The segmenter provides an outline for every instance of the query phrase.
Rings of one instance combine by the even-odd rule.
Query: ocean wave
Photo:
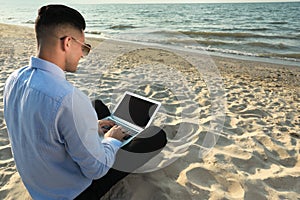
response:
[[[101,35],[103,33],[100,31],[85,31],[85,33],[90,34],[97,35]]]
[[[206,32],[190,31],[180,31],[180,33],[190,36],[203,36],[208,37],[212,36],[223,37],[239,37],[243,38],[248,37],[254,37],[258,35],[250,33],[235,32],[237,33],[223,32]]]
[[[228,54],[240,55],[245,56],[257,57],[260,55],[258,54],[247,52],[241,51],[229,49],[225,49],[217,48],[208,47],[203,50],[214,52],[216,52]]]
[[[115,26],[110,26],[109,29],[117,30],[121,30],[130,29],[138,28],[138,27],[130,25],[113,25]]]
[[[215,32],[189,31],[179,31],[180,33],[193,37],[200,37],[198,36],[205,37],[213,37],[226,38],[224,37],[231,38],[264,38],[275,39],[273,38],[279,39],[277,38],[284,39],[297,39],[298,37],[298,35],[269,35],[257,34],[245,32]]]
[[[254,57],[269,58],[274,58],[282,60],[297,62],[300,62],[300,54],[294,53],[285,53],[287,54],[281,53],[283,54],[277,53],[252,53],[243,51],[228,49],[217,48],[211,47],[207,47],[185,46],[186,48],[204,50],[204,51],[213,52],[226,54],[230,54],[240,56]]]
[[[173,44],[194,45],[198,45],[206,47],[214,47],[219,46],[226,47],[232,47],[243,46],[244,48],[248,46],[249,48],[252,47],[261,49],[280,50],[290,50],[294,48],[295,47],[291,46],[281,43],[275,43],[275,44],[264,42],[249,42],[241,43],[236,41],[232,41],[212,40],[200,40],[192,38],[188,38],[182,39],[173,38],[171,39],[161,41],[168,44]]]
[[[197,43],[201,45],[208,45],[206,46],[215,45],[231,45],[231,43],[221,41],[209,40],[196,40]]]
[[[224,31],[226,32],[227,31],[256,31],[254,32],[265,31],[272,30],[272,28],[267,28],[263,27],[265,28],[238,28],[240,29],[234,28],[224,28],[219,30]]]
[[[282,43],[274,44],[267,43],[263,42],[248,42],[250,43],[246,43],[246,45],[257,47],[269,48],[274,49],[281,49],[279,50],[289,49],[289,46],[286,45]]]
[[[221,32],[212,32],[206,31],[208,32],[202,31],[181,31],[163,30],[158,30],[160,31],[154,31],[149,33],[152,34],[157,35],[172,36],[176,36],[180,35],[187,36],[191,38],[196,38],[200,36],[205,37],[242,37],[240,38],[245,37],[243,38],[249,37],[253,37],[257,36],[257,35],[250,33],[239,33]]]
[[[300,62],[300,54],[296,53],[265,53],[263,54],[259,54],[259,56],[263,57],[278,58],[286,58],[284,59],[295,61]]]
[[[288,22],[284,21],[271,21],[273,22],[269,22],[269,24],[277,25],[281,25],[288,24]]]
[[[196,40],[192,38],[181,39],[173,38],[171,39],[163,40],[162,42],[169,44],[175,44],[192,45],[190,44],[199,45],[209,46],[212,45],[225,45],[232,44],[227,42],[212,40]]]
[[[29,20],[25,22],[22,23],[27,24],[35,24],[35,21],[31,20]]]
[[[273,30],[270,28],[250,28],[248,29],[244,29],[242,30],[249,31],[264,31]]]
[[[157,31],[153,31],[149,32],[149,34],[156,35],[172,36],[183,35],[185,35],[179,31],[165,30],[159,30]]]

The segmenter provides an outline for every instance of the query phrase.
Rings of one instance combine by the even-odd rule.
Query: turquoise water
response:
[[[282,61],[287,61],[299,65],[300,59],[300,22],[299,18],[300,8],[300,2],[291,2],[289,3],[251,3],[229,4],[108,4],[86,5],[70,5],[80,11],[86,19],[87,25],[86,33],[96,36],[142,42],[162,44],[194,49],[205,50],[212,53],[216,53],[224,55],[232,55],[252,58],[264,58]],[[39,5],[35,5],[13,6],[8,4],[3,4],[0,9],[1,15],[0,22],[14,24],[20,24],[32,27]]]

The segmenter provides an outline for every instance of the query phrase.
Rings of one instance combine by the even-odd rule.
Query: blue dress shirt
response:
[[[122,143],[114,138],[102,139],[98,136],[97,116],[88,97],[76,88],[66,80],[65,74],[59,67],[54,64],[38,58],[32,57],[29,66],[24,67],[14,72],[6,81],[4,92],[4,113],[13,153],[17,169],[25,185],[33,199],[73,199],[92,183],[92,179],[97,179],[105,175],[114,162],[116,153]]]

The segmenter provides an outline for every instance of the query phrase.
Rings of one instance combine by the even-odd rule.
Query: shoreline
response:
[[[99,48],[95,48],[89,59],[83,59],[77,72],[67,75],[68,80],[91,97],[97,92],[101,94],[106,102],[110,101],[114,92],[118,92],[120,88],[130,86],[132,80],[145,81],[145,85],[135,89],[152,97],[158,98],[162,103],[164,110],[159,113],[155,123],[165,124],[168,131],[169,144],[161,155],[164,160],[157,164],[162,165],[169,160],[176,159],[173,163],[159,170],[142,174],[131,174],[115,186],[102,199],[170,199],[174,200],[211,199],[300,199],[300,128],[300,67],[294,66],[288,66],[257,61],[248,61],[215,56],[211,57],[221,76],[224,89],[225,106],[223,126],[216,144],[204,157],[199,156],[205,145],[203,138],[210,130],[210,123],[214,120],[210,111],[212,104],[211,95],[202,79],[195,75],[195,67],[177,55],[158,48],[144,48],[120,54],[106,70],[102,63],[103,51]],[[36,49],[36,43],[33,29],[15,25],[0,24],[0,91],[2,95],[4,83],[9,75],[15,70],[28,64],[31,55],[35,55]],[[3,113],[3,94],[0,98],[0,170],[1,176],[0,199],[8,200],[31,199],[23,184],[17,171],[12,156]],[[188,100],[172,98],[170,91],[163,87],[171,84],[175,88],[184,92],[184,86],[176,76],[169,77],[175,71],[187,76],[187,81],[195,92],[193,98]],[[185,137],[176,138],[182,124],[185,124],[185,133],[191,134],[190,141],[184,141],[182,145],[175,143],[185,139]],[[185,118],[181,116],[182,110],[191,112],[188,119],[195,114],[200,114],[197,123],[188,122]],[[108,51],[119,50],[122,44],[114,44],[106,43],[108,48],[100,46]],[[87,38],[87,42],[96,47],[104,41],[101,39]],[[94,83],[99,83],[100,78],[101,89],[93,87]],[[198,107],[191,106],[191,101],[196,102]]]
[[[227,53],[215,52],[203,50],[199,50],[199,52],[204,52],[210,56],[212,57],[219,58],[226,58],[236,60],[255,62],[267,63],[269,64],[280,65],[298,67],[300,68],[300,62],[295,61],[269,57],[261,57],[251,56],[239,55]],[[86,38],[91,40],[92,41],[101,41],[106,39],[98,34],[86,33]],[[0,25],[16,26],[23,27],[27,29],[31,29],[34,30],[34,28],[30,26],[34,26],[34,24],[14,24],[0,23]],[[136,42],[142,45],[153,45],[149,43],[144,42]],[[127,40],[123,42],[129,42],[136,43],[132,41]],[[172,48],[176,49],[176,45],[171,47]],[[108,39],[110,40],[114,40],[119,41],[116,39]],[[193,50],[191,49],[186,49],[186,51]],[[154,45],[160,45],[158,44],[152,44]],[[180,48],[182,47],[177,47]]]
[[[236,54],[226,53],[217,52],[204,50],[195,50],[186,48],[185,51],[196,51],[203,52],[208,55],[212,57],[216,57],[240,60],[247,61],[259,62],[272,64],[279,65],[291,66],[300,67],[300,62],[298,61],[294,61],[290,59],[279,58],[273,57],[267,57],[249,56]],[[157,46],[158,46],[162,44],[152,43],[142,42],[136,41],[113,39],[107,38],[110,40],[132,43],[138,43],[142,45]],[[87,38],[104,40],[106,39],[98,34],[85,33]],[[161,45],[163,46],[167,48],[171,48],[175,49],[177,48],[182,49],[182,47],[180,46],[175,46]]]

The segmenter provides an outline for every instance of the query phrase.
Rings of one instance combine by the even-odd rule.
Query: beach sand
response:
[[[147,165],[135,174],[130,175],[120,182],[101,199],[167,199],[171,200],[228,199],[300,199],[300,68],[296,67],[218,57],[199,57],[202,66],[213,66],[200,68],[193,65],[193,60],[186,59],[178,51],[144,46],[140,48],[133,45],[126,49],[121,42],[104,42],[99,39],[88,38],[89,42],[96,47],[88,57],[81,61],[77,74],[67,74],[67,79],[88,95],[91,99],[100,98],[111,108],[119,96],[126,88],[162,101],[163,106],[154,123],[165,128],[170,142],[164,150]],[[0,135],[0,199],[31,199],[24,186],[16,169],[12,156],[3,113],[3,86],[10,73],[27,64],[31,55],[35,55],[36,45],[33,29],[23,27],[0,24]],[[215,126],[218,133],[212,138],[208,137]],[[221,109],[215,108],[215,102]],[[216,144],[208,139],[215,139]]]

